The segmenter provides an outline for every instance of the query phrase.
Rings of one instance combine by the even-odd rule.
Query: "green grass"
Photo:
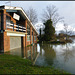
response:
[[[0,74],[70,74],[66,72],[65,71],[56,69],[50,66],[51,67],[43,67],[37,66],[33,66],[30,60],[26,59],[22,59],[21,57],[10,55],[6,54],[2,54],[1,56],[0,54]]]

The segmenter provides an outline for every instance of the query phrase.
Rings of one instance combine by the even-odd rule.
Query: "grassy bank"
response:
[[[52,67],[45,67],[33,66],[30,60],[20,58],[20,57],[6,54],[2,54],[1,56],[0,54],[0,74],[69,74],[65,72],[57,69],[55,69]]]

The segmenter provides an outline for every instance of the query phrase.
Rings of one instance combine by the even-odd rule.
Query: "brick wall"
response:
[[[3,33],[0,33],[0,50],[3,50]]]
[[[7,36],[7,33],[5,31],[3,34],[3,42],[4,52],[11,50],[10,49],[10,36]],[[4,31],[6,28],[6,10],[4,8],[3,13],[3,24],[4,22],[3,27]]]
[[[23,37],[23,47],[25,47],[25,37]]]
[[[10,36],[7,36],[7,32],[4,32],[4,36],[3,40],[4,44],[4,52],[11,50],[10,49]]]
[[[4,31],[6,28],[6,10],[4,8],[3,13],[3,24],[4,22],[3,27]]]

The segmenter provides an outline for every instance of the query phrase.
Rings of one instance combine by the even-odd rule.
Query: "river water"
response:
[[[33,64],[41,66],[51,66],[49,65],[56,67],[54,68],[59,68],[64,70],[73,74],[75,74],[75,38],[70,38],[74,41],[72,43],[68,43],[63,45],[62,44],[58,45],[48,44],[42,44],[44,43],[40,44],[37,44],[33,46],[27,47],[22,49],[22,48],[15,49],[10,51],[9,54],[16,55],[21,57],[25,59],[30,59],[33,63]]]

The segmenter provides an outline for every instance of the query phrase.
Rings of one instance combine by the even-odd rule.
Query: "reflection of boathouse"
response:
[[[29,19],[22,8],[18,7],[3,6],[0,6],[0,51],[6,52],[7,51],[11,51],[9,50],[22,47],[27,47],[25,46],[29,45],[33,43],[36,43],[37,41],[37,36],[38,34],[32,23],[31,23]]]
[[[26,59],[30,59],[33,63],[34,64],[37,58],[39,53],[37,51],[37,44],[35,44],[35,45],[23,48],[17,48],[12,50],[11,49],[9,53],[8,51],[8,54],[15,55],[19,56],[25,59],[26,57]]]

